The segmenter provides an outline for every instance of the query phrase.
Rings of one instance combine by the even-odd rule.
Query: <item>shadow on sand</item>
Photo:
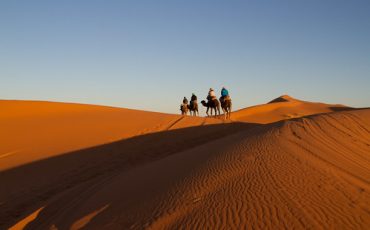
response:
[[[158,160],[174,154],[221,138],[245,130],[250,130],[263,126],[258,124],[238,123],[200,126],[148,134],[72,152],[20,166],[0,173],[1,188],[0,195],[0,228],[5,229],[12,226],[35,211],[45,206],[39,213],[40,220],[36,220],[28,224],[26,229],[37,229],[42,221],[46,221],[45,216],[51,216],[61,208],[63,208],[63,203],[49,207],[48,203],[69,192],[75,190],[72,194],[77,194],[121,173],[150,162]],[[63,220],[63,224],[56,224],[56,229],[69,229],[75,221],[82,217],[77,215],[73,221]],[[91,212],[98,210],[103,211],[110,202],[106,202],[102,207],[92,207]]]
[[[358,110],[358,108],[346,107],[336,106],[333,106],[329,107],[330,110],[334,112],[346,111],[357,110]]]

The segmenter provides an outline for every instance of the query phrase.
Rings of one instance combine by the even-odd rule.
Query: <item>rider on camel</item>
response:
[[[217,99],[216,95],[213,89],[214,88],[210,88],[207,98],[208,101],[209,99],[209,101]]]
[[[188,108],[188,100],[185,96],[183,99],[183,103],[180,105],[180,109],[182,112],[182,114],[186,114],[186,112]]]
[[[185,97],[184,96],[183,103],[183,104],[187,105],[188,103],[188,99]]]
[[[190,103],[190,107],[193,107],[193,104],[196,103],[197,103],[197,97],[193,92],[191,98]]]
[[[197,102],[197,96],[193,93],[192,92],[191,101]]]
[[[224,101],[228,100],[231,100],[231,98],[230,98],[228,90],[224,87],[223,87],[221,91],[221,100],[226,100]]]

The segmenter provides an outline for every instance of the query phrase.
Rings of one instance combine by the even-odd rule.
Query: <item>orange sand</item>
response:
[[[280,97],[275,99],[269,103],[250,107],[237,111],[232,113],[232,119],[239,121],[257,123],[265,124],[283,120],[301,117],[314,114],[325,113],[344,110],[349,108],[342,105],[333,105],[321,103],[316,103],[303,101],[295,99],[287,95],[284,95]]]
[[[204,124],[216,123],[220,123],[220,120],[199,118],[197,119],[184,119],[180,116],[110,107],[64,103],[29,101],[0,101],[0,136],[1,140],[0,151],[0,171],[37,160],[46,158],[75,150],[81,149],[111,142],[134,136],[155,132]]]
[[[3,156],[0,160],[3,170],[0,174],[0,229],[24,225],[29,229],[177,229],[181,228],[200,229],[302,228],[357,229],[367,229],[370,223],[370,109],[357,109],[328,113],[333,110],[342,110],[346,107],[304,102],[289,98],[284,102],[276,102],[239,111],[234,114],[233,119],[270,124],[226,123],[215,119],[195,118],[97,106],[55,103],[0,101],[8,113],[1,112],[1,138],[7,138],[6,148],[1,145]],[[287,120],[290,114],[294,115],[298,110],[303,117]],[[24,157],[15,157],[23,152],[9,153],[23,148]],[[305,113],[327,113],[304,117]],[[27,107],[27,116],[21,113]],[[15,138],[17,132],[21,138]],[[268,122],[283,119],[279,122]],[[37,148],[38,154],[32,148]]]

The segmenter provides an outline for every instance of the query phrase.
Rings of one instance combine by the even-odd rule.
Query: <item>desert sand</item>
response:
[[[221,123],[222,121],[215,119],[206,119],[202,118],[192,119],[185,118],[173,115],[110,107],[65,103],[33,101],[12,101],[0,100],[0,137],[2,141],[0,148],[0,171],[45,158],[72,151],[116,141],[126,138],[137,136],[149,133],[200,125]]]
[[[301,117],[314,114],[326,113],[331,112],[344,110],[349,108],[343,105],[338,104],[332,105],[330,104],[309,102],[300,100],[293,98],[288,95],[283,95],[266,104],[258,105],[239,110],[233,113],[233,119],[240,121],[246,122],[266,124],[282,120]]]
[[[370,109],[354,109],[339,105],[305,102],[283,95],[267,104],[243,109],[232,114],[233,122],[225,122],[219,119],[184,117],[173,115],[99,106],[46,102],[14,101],[0,101],[0,135],[2,142],[0,155],[0,229],[179,229],[183,228],[194,229],[278,229],[282,228],[313,229],[367,229],[370,224]]]

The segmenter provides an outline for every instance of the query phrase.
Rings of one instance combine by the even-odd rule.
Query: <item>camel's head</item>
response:
[[[206,107],[207,107],[207,104],[204,99],[203,101],[202,99],[201,104]]]

